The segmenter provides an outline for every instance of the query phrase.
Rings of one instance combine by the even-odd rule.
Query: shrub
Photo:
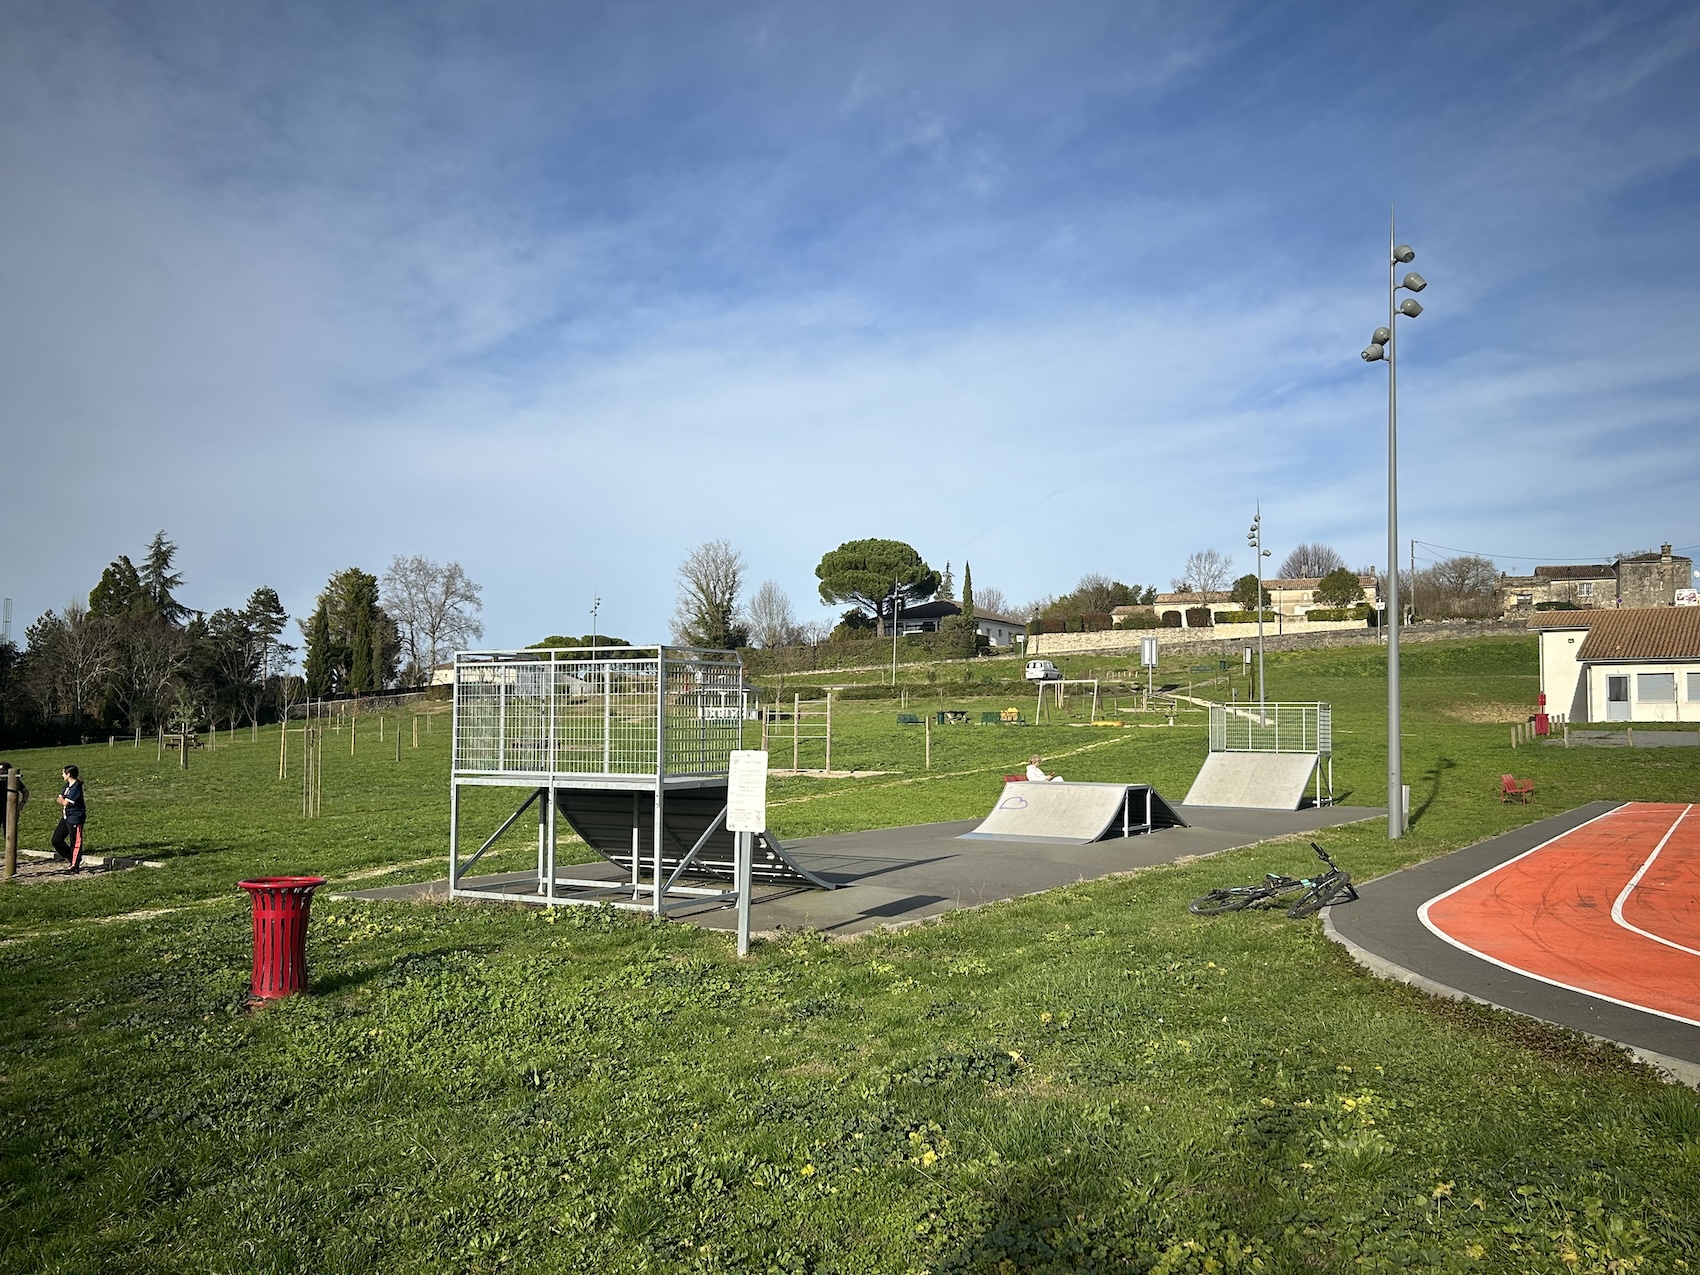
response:
[[[1161,627],[1162,623],[1152,608],[1147,608],[1125,615],[1117,621],[1115,627],[1122,629],[1148,629]]]
[[[1216,618],[1216,624],[1255,624],[1258,619],[1258,613],[1254,611],[1242,610],[1237,611],[1217,613]],[[1265,624],[1275,623],[1275,614],[1271,611],[1265,610],[1263,617]]]
[[[1324,608],[1311,608],[1306,612],[1305,619],[1313,621],[1336,621],[1369,620],[1373,623],[1374,609],[1367,604],[1360,604],[1352,607]]]
[[[1182,614],[1178,611],[1165,611],[1161,617],[1161,627],[1178,629],[1182,627]]]
[[[1061,618],[1047,618],[1039,621],[1039,632],[1043,634],[1048,633],[1066,633],[1068,629],[1066,620]]]
[[[1113,624],[1113,617],[1107,612],[1088,612],[1082,614],[1080,618],[1082,632],[1100,632],[1110,630]]]
[[[1207,607],[1193,607],[1186,610],[1186,626],[1192,628],[1212,627],[1213,619],[1211,610]]]
[[[1535,604],[1533,609],[1538,612],[1551,611],[1569,611],[1583,609],[1577,603],[1565,601],[1549,601]]]

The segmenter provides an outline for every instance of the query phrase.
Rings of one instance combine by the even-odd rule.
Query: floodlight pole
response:
[[[1255,602],[1258,618],[1258,669],[1259,711],[1258,724],[1262,726],[1267,724],[1266,714],[1264,668],[1264,612],[1261,566],[1263,558],[1270,555],[1263,547],[1261,537],[1261,514],[1259,501],[1256,508],[1253,521],[1247,538],[1253,549],[1255,573],[1257,577]]]
[[[592,649],[596,649],[598,637],[597,631],[598,615],[601,599],[595,596],[590,614],[593,622]]]
[[[1398,564],[1396,317],[1397,268],[1395,216],[1390,210],[1388,316],[1389,338],[1387,359],[1389,371],[1388,392],[1388,594],[1383,614],[1386,627],[1388,662],[1388,839],[1401,839],[1406,828],[1403,796],[1399,636],[1400,632]]]

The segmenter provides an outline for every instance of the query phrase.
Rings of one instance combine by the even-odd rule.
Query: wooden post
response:
[[[401,733],[398,729],[395,739],[395,760],[399,763],[401,759]]]
[[[832,768],[831,761],[832,733],[832,693],[830,689],[826,693],[826,730],[825,753],[825,768],[829,776]]]
[[[354,756],[356,748],[357,722],[357,711],[351,706],[348,715],[348,719],[350,739],[350,757]]]
[[[793,731],[793,771],[800,769],[800,741],[799,728],[800,706],[800,694],[794,692]]]
[[[930,771],[930,730],[932,722],[932,717],[930,715],[924,719],[925,731],[925,768]]]
[[[379,715],[380,733],[380,742],[384,742],[385,738],[385,716],[381,711]]]
[[[7,763],[0,763],[5,775],[5,819],[3,879],[10,880],[16,873],[21,776],[20,772]]]
[[[419,746],[419,719],[417,714],[412,717],[412,747],[416,750]]]
[[[163,735],[164,737],[163,724],[157,728],[157,740],[156,761],[161,761],[163,758]]]
[[[190,733],[186,726],[179,734],[180,769],[184,770],[188,769],[188,752]]]

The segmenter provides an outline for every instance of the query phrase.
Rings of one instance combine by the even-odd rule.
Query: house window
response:
[[[1691,702],[1700,703],[1700,672],[1690,671],[1687,675],[1687,699]]]
[[[1674,703],[1676,699],[1676,682],[1674,673],[1637,673],[1637,700],[1641,703]]]
[[[1585,581],[1578,584],[1577,589],[1578,596],[1584,598],[1591,598],[1593,595],[1593,582],[1589,582]]]

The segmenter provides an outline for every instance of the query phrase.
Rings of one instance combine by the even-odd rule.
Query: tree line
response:
[[[457,563],[440,564],[421,556],[396,557],[381,578],[354,567],[333,574],[298,628],[306,651],[303,672],[293,672],[301,646],[285,640],[290,619],[275,589],[260,585],[239,605],[201,611],[183,601],[184,576],[177,566],[178,547],[161,529],[137,560],[121,553],[105,569],[86,597],[45,613],[26,629],[24,648],[0,643],[0,732],[9,744],[60,742],[107,734],[186,730],[274,720],[303,697],[354,694],[429,684],[434,666],[457,645],[482,635],[480,590]]]

